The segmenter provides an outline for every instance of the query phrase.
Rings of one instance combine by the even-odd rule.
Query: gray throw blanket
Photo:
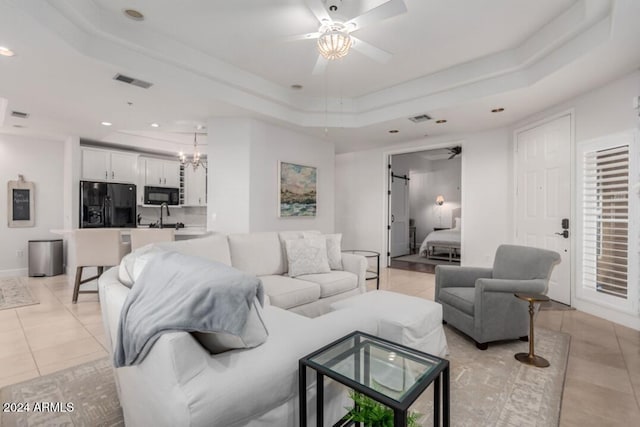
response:
[[[260,279],[223,264],[174,252],[161,252],[149,260],[126,298],[121,314],[114,358],[115,367],[134,365],[141,362],[162,333],[171,331],[206,332],[221,332],[237,335],[242,333],[255,297],[262,305],[264,297],[262,283]]]

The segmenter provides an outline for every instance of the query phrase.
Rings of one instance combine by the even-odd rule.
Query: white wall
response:
[[[509,133],[505,128],[476,134],[463,145],[462,162],[462,261],[464,265],[484,266],[488,267],[492,265],[496,249],[500,244],[512,242],[513,238],[510,227],[512,211],[512,207],[509,203],[511,187],[511,152],[509,148]]]
[[[297,230],[313,229],[328,233],[333,232],[335,217],[334,177],[335,161],[335,147],[333,142],[304,135],[285,128],[254,120],[252,128],[251,159],[251,194],[250,231]],[[317,167],[317,211],[315,217],[293,218],[278,218],[278,194],[279,188],[278,165],[279,161]]]
[[[463,194],[462,199],[463,212],[462,243],[462,265],[491,266],[496,247],[502,243],[509,242],[508,228],[510,212],[507,208],[508,185],[510,181],[509,134],[506,129],[418,140],[385,148],[336,155],[336,231],[343,233],[343,247],[380,251],[384,265],[386,251],[386,159],[388,155],[461,144],[463,148],[461,168]]]
[[[236,232],[248,232],[250,228],[250,173],[251,121],[247,119],[231,118],[211,119],[208,123],[208,193],[207,230],[229,233]]]
[[[238,232],[271,231],[294,229],[312,229],[333,233],[335,217],[334,186],[335,150],[333,142],[315,138],[284,128],[251,119],[222,118],[209,120],[209,134],[208,157],[209,165],[208,186],[208,229],[227,233]],[[317,167],[317,216],[308,218],[278,218],[278,164],[279,160]]]
[[[63,168],[64,160],[64,142],[56,141],[0,134],[0,262],[0,276],[13,275],[27,275],[28,240],[45,239],[60,239],[48,230],[63,228],[64,218],[63,200],[64,186]],[[35,226],[26,228],[9,228],[7,216],[7,182],[17,179],[18,174],[22,174],[26,180],[35,183]],[[15,255],[19,250],[24,253],[20,258]]]

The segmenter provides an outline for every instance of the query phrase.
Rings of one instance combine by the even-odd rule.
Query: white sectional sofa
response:
[[[304,275],[293,278],[287,276],[287,258],[284,246],[284,240],[302,238],[304,233],[320,235],[320,232],[286,231],[284,232],[267,232],[227,235],[215,234],[202,238],[165,243],[156,245],[168,249],[175,249],[187,254],[199,256],[224,263],[245,272],[258,276],[262,281],[271,305],[310,317],[316,317],[330,311],[330,305],[337,300],[366,292],[366,273],[367,263],[364,257],[351,254],[342,254],[343,270],[333,270],[329,273]]]
[[[363,293],[366,261],[360,256],[345,255],[343,259],[344,270],[295,279],[282,275],[287,269],[280,239],[284,236],[274,233],[257,233],[231,236],[213,235],[205,238],[160,244],[165,248],[218,261],[260,276],[271,304],[266,302],[262,314],[268,333],[267,341],[255,348],[232,350],[212,355],[188,332],[171,332],[162,334],[141,364],[115,369],[115,375],[126,426],[259,426],[290,427],[299,426],[297,374],[299,358],[353,331],[358,330],[412,344],[433,333],[431,329],[438,328],[437,340],[432,339],[424,349],[433,349],[434,354],[444,354],[446,347],[441,323],[442,313],[439,304],[415,298],[398,314],[398,308],[402,301],[396,301],[387,311],[381,304],[387,297],[382,293],[372,300],[358,302],[356,295]],[[99,278],[100,299],[108,346],[111,354],[116,341],[121,310],[130,289],[119,281],[117,268],[111,268]],[[328,381],[324,394],[325,420],[338,421],[349,401],[343,388]],[[315,375],[308,374],[308,425],[315,425]],[[408,325],[409,336],[400,330],[397,337],[388,335],[390,331],[398,331],[398,322]],[[329,308],[349,296],[343,307]],[[412,318],[410,326],[403,318]]]

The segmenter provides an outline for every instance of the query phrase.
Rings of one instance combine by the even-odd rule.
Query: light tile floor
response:
[[[93,360],[107,356],[98,298],[97,294],[82,294],[78,304],[71,304],[72,289],[67,280],[67,276],[56,276],[48,278],[24,278],[29,289],[35,298],[39,300],[39,304],[0,311],[0,387],[19,382]]]
[[[561,426],[623,426],[640,425],[640,332],[610,322],[578,311],[541,311],[536,319],[536,326],[569,333],[572,337],[561,414]],[[105,338],[97,294],[82,294],[77,305],[71,303],[72,289],[64,275],[50,278],[27,278],[27,285],[41,304],[0,311],[0,387],[22,381],[106,356]],[[435,287],[434,275],[395,269],[382,269],[380,288],[433,300]],[[368,281],[369,289],[375,288],[375,281]]]

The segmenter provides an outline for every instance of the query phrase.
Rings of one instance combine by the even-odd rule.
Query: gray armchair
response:
[[[528,334],[529,319],[527,303],[515,297],[513,293],[525,293],[546,294],[550,275],[554,265],[560,261],[560,255],[553,251],[523,246],[501,245],[497,250],[493,268],[458,267],[438,265],[436,269],[436,281],[435,300],[443,306],[443,320],[472,338],[480,350],[487,350],[488,342],[518,338],[525,339]]]

